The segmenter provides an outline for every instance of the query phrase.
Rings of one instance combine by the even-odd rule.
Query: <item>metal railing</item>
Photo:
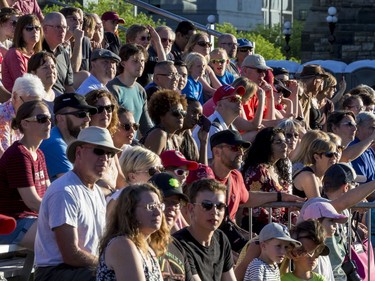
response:
[[[349,209],[350,213],[348,221],[349,228],[351,225],[351,209],[360,208],[367,209],[367,216],[366,216],[368,235],[368,241],[371,241],[371,209],[375,208],[375,202],[370,202],[362,203],[362,202],[357,204]],[[272,208],[286,208],[295,207],[302,208],[303,203],[288,202],[272,202],[274,203],[269,203],[258,207],[266,208],[271,215],[272,213]],[[252,208],[248,208],[249,210],[249,239],[253,239],[252,226]],[[352,231],[348,230],[348,244],[347,246],[349,257],[352,258],[351,253],[352,235]],[[371,275],[371,270],[370,261],[374,259],[370,259],[370,242],[367,246],[368,270],[368,277],[372,276]],[[289,230],[291,227],[291,213],[289,213],[288,226]],[[269,223],[273,221],[270,215],[269,219]]]

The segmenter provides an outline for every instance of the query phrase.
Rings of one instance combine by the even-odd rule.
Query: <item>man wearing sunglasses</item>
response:
[[[115,54],[109,50],[100,48],[98,49],[94,49],[91,55],[91,65],[90,76],[85,79],[77,90],[76,93],[84,95],[93,90],[106,89],[106,84],[116,76],[117,65],[120,61],[120,57]]]
[[[51,129],[50,138],[43,141],[40,147],[45,156],[49,176],[52,182],[73,168],[71,163],[66,156],[66,150],[68,145],[77,138],[81,130],[89,126],[90,114],[95,114],[97,111],[96,107],[89,106],[85,100],[84,96],[72,93],[74,94],[65,94],[55,98],[54,104],[55,126]]]
[[[108,167],[111,158],[121,150],[115,147],[108,129],[92,126],[82,130],[79,134],[77,139],[70,143],[66,152],[68,160],[73,163],[73,169],[50,185],[44,197],[39,211],[38,228],[36,240],[35,253],[37,270],[35,274],[36,280],[46,280],[50,281],[57,280],[84,281],[95,280],[94,270],[98,263],[97,251],[100,237],[104,234],[106,203],[102,192],[96,182],[101,178]]]

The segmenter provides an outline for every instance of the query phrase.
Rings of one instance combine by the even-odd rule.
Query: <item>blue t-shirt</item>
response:
[[[216,75],[216,76],[223,86],[224,85],[228,85],[232,84],[235,79],[234,75],[228,71],[226,70],[223,76],[220,76]]]
[[[187,83],[185,87],[182,91],[182,93],[186,95],[187,99],[188,98],[194,99],[198,101],[203,105],[204,104],[203,95],[203,88],[202,84],[198,81],[195,81],[189,74],[188,78]]]
[[[43,152],[45,156],[46,163],[49,177],[51,182],[55,180],[58,174],[63,174],[73,169],[73,164],[67,159],[66,153],[67,145],[62,136],[58,128],[59,127],[53,127],[51,130],[49,139],[46,139],[41,143],[40,148]]]

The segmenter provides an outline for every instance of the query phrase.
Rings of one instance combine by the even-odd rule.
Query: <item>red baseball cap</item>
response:
[[[13,218],[8,216],[2,215],[0,213],[0,234],[2,235],[6,235],[11,233],[15,230],[16,226],[16,220]]]
[[[174,167],[187,166],[187,167],[189,171],[194,170],[198,168],[198,163],[194,161],[190,161],[186,159],[184,155],[180,152],[175,150],[166,150],[161,153],[160,157],[162,161],[163,166],[166,168],[170,167]]]
[[[186,179],[185,184],[188,185],[192,183],[197,180],[204,179],[215,179],[215,175],[212,169],[208,166],[200,163],[198,168],[194,170],[189,172],[188,176]]]
[[[217,102],[221,100],[225,97],[233,96],[235,95],[239,95],[241,96],[245,94],[245,88],[242,86],[235,88],[229,85],[223,85],[216,90],[213,96],[213,101],[216,106]]]
[[[108,11],[104,13],[103,14],[101,17],[102,20],[117,20],[118,22],[119,23],[124,24],[125,22],[125,20],[124,19],[119,17],[119,16],[116,12],[112,11]]]

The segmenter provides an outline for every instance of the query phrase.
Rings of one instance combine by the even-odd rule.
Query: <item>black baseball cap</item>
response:
[[[93,61],[97,59],[110,59],[118,63],[121,61],[121,58],[117,55],[109,50],[105,49],[94,49],[94,50],[91,55],[91,61]]]
[[[221,144],[237,145],[241,145],[244,148],[246,149],[250,147],[251,143],[243,140],[239,132],[232,130],[224,130],[219,132],[218,132],[211,136],[210,139],[211,148]]]
[[[80,109],[88,111],[91,115],[93,115],[97,113],[97,108],[89,105],[87,103],[84,96],[74,93],[66,93],[68,94],[63,94],[55,98],[54,103],[54,107],[53,109],[55,114],[60,110],[66,107],[70,107],[78,109]]]
[[[161,173],[156,174],[150,178],[149,182],[153,184],[163,193],[163,197],[166,198],[170,196],[176,195],[181,199],[187,202],[189,201],[188,197],[182,191],[180,182],[170,174],[163,172]]]

